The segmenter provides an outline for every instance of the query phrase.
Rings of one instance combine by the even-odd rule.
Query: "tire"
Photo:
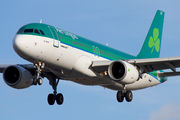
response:
[[[33,79],[33,85],[37,85],[37,79]]]
[[[124,98],[124,93],[123,95],[122,91],[118,91],[117,93],[117,97],[116,95],[117,99],[118,102],[123,102]]]
[[[53,94],[49,94],[48,97],[48,101],[49,105],[53,105],[55,102],[55,98]]]
[[[42,85],[43,81],[42,82],[42,78],[38,78],[37,81],[38,85]]]
[[[127,102],[131,102],[133,98],[133,95],[131,91],[126,91],[125,96]]]
[[[62,105],[64,100],[63,95],[60,93],[58,93],[56,97],[56,102],[58,105]]]

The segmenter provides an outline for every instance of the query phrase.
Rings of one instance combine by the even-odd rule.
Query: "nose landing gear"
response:
[[[41,85],[42,85],[43,82],[41,76],[40,78],[41,73],[41,69],[45,67],[45,64],[40,62],[39,63],[35,63],[34,66],[36,69],[36,74],[37,72],[36,78],[33,79],[33,85],[38,85],[36,84]]]

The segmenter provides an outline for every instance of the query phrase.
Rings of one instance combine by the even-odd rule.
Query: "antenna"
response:
[[[42,19],[41,18],[40,23],[42,23]]]

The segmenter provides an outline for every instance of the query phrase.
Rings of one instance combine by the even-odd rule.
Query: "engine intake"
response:
[[[124,61],[115,61],[111,63],[108,68],[108,73],[111,79],[112,79],[117,82],[124,84],[129,84],[134,82],[139,79],[139,73],[135,66]]]
[[[31,73],[29,71],[22,67],[18,65],[13,65],[8,67],[4,70],[3,74],[3,78],[6,84],[10,86],[11,87],[18,89],[21,89],[29,87],[32,83],[32,79],[33,77]]]

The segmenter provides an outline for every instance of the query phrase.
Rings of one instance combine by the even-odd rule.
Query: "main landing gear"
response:
[[[42,67],[43,69],[45,65],[45,64],[40,62],[39,63],[35,63],[34,66],[36,69],[36,74],[37,72],[36,78],[33,79],[33,85],[38,85],[36,84],[41,85],[42,85],[43,82],[41,77],[40,76]]]
[[[118,91],[117,93],[117,97],[116,95],[117,99],[118,102],[123,102],[124,98],[124,96],[127,102],[131,102],[133,98],[133,95],[131,91],[125,91],[127,92],[122,91]]]
[[[49,105],[53,105],[55,102],[55,100],[58,105],[62,105],[64,99],[62,94],[60,93],[57,94],[57,86],[59,82],[59,78],[58,80],[54,79],[56,80],[53,80],[53,85],[52,86],[54,91],[53,94],[49,94],[47,99],[49,104]]]

